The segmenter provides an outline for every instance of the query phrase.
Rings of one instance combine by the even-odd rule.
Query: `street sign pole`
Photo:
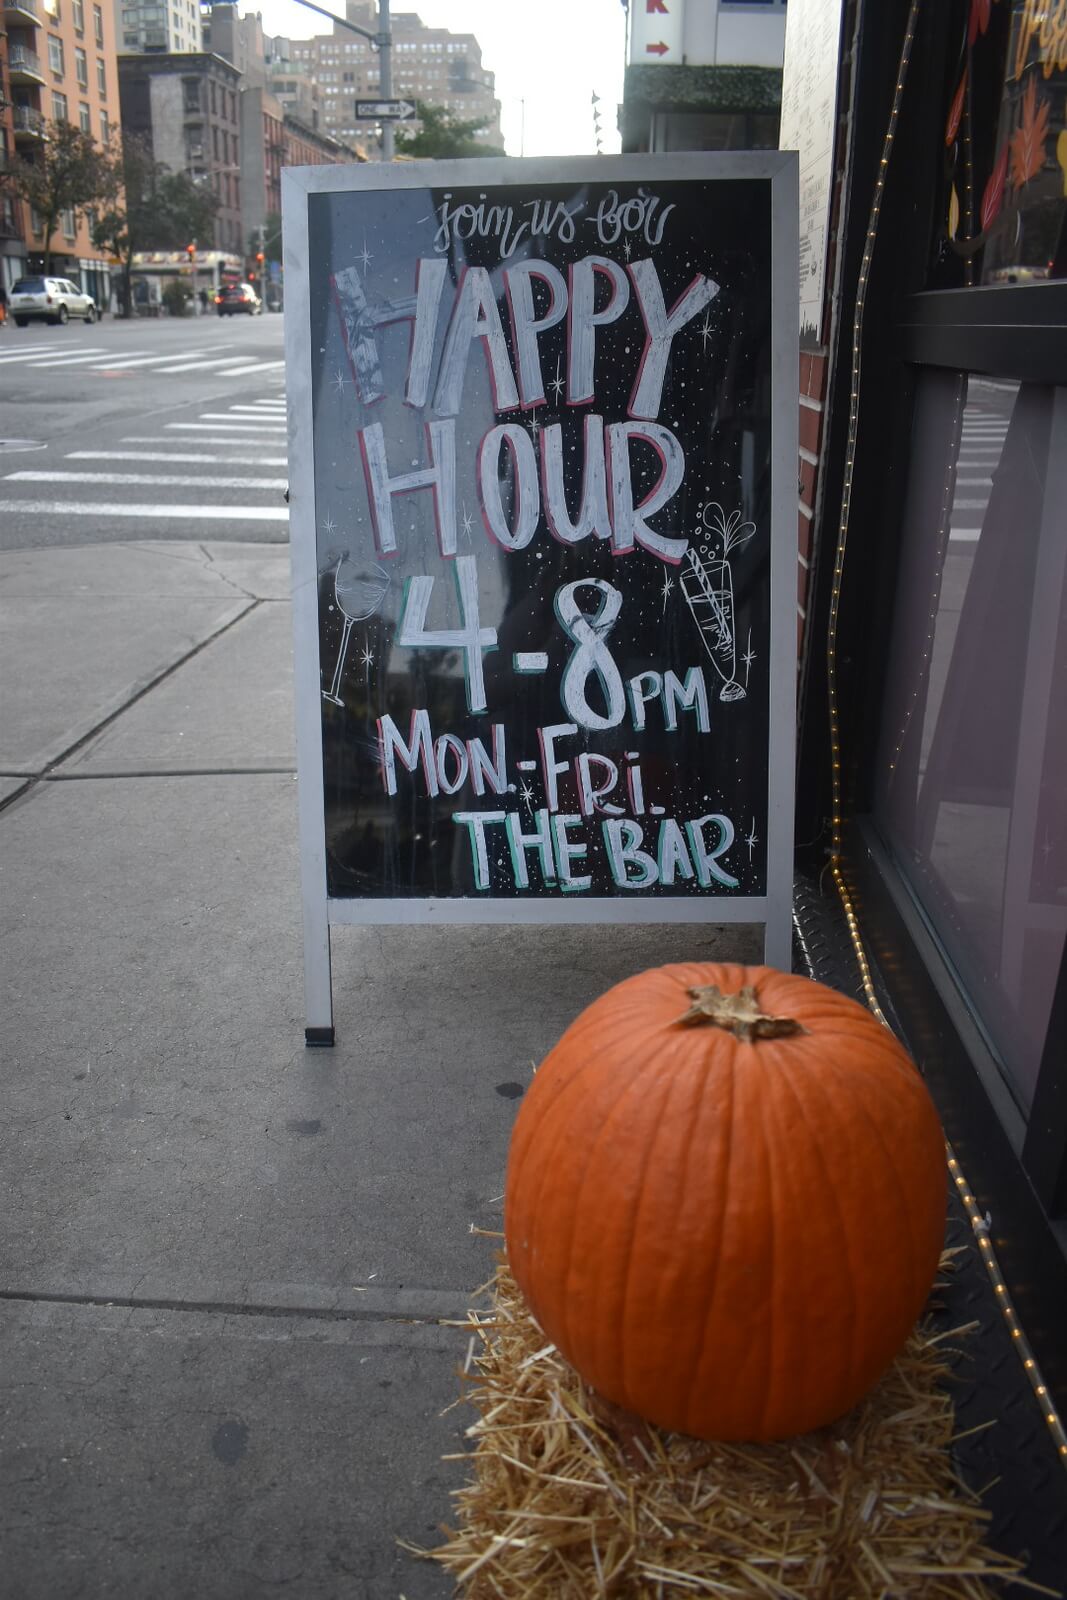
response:
[[[380,91],[383,99],[392,99],[392,82],[390,0],[379,0]],[[382,123],[381,143],[383,160],[390,162],[394,159],[395,151],[394,129],[391,121],[387,120]]]
[[[320,6],[313,0],[295,0],[300,4],[325,16],[338,26],[358,34],[377,46],[380,53],[379,84],[382,97],[389,100],[392,94],[391,33],[390,0],[379,0],[378,10],[379,30],[376,35]],[[391,122],[384,120],[382,131],[382,152],[384,161],[392,161],[394,157],[394,138]]]

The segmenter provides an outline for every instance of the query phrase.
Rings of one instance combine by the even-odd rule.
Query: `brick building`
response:
[[[262,87],[242,89],[240,97],[241,143],[242,217],[247,248],[251,252],[252,240],[272,215],[279,216],[281,209],[281,170],[283,166],[335,163],[357,159],[350,149],[289,113],[276,97]]]
[[[241,74],[232,63],[213,53],[204,51],[121,55],[118,62],[124,131],[149,137],[156,161],[209,187],[219,200],[212,243],[216,249],[243,255],[245,244],[242,216],[240,118]]]
[[[109,3],[98,4],[91,0],[4,0],[0,20],[6,33],[6,65],[4,95],[12,103],[3,118],[4,160],[10,154],[32,159],[47,143],[50,123],[73,122],[106,146],[118,124],[118,88],[112,12]],[[79,212],[65,212],[51,241],[51,271],[74,280],[106,306],[108,302],[108,264],[92,244],[86,219]],[[31,210],[7,197],[0,205],[0,265],[6,288],[23,272],[44,270],[46,241],[39,220]]]

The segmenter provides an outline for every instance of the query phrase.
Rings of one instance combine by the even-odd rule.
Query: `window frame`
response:
[[[893,860],[872,815],[884,668],[892,620],[915,394],[920,370],[936,367],[1041,385],[1067,386],[1067,280],[930,290],[925,287],[937,207],[937,181],[944,134],[943,84],[952,71],[952,5],[921,10],[884,190],[864,309],[858,422],[852,434],[850,391],[854,307],[908,10],[908,0],[864,7],[851,91],[854,103],[847,194],[842,198],[839,265],[841,316],[831,327],[820,477],[821,543],[814,553],[801,691],[797,838],[813,841],[806,859],[814,872],[822,868],[831,802],[825,642],[832,609],[836,609],[836,674],[844,805],[842,868],[882,995],[931,1084],[949,1140],[967,1154],[968,1177],[979,1207],[997,1217],[997,1252],[1053,1394],[1067,1406],[1067,1355],[1060,1332],[1067,1323],[1067,1090],[1062,1041],[1067,1035],[1067,945],[1061,961],[1029,1115],[1020,1111],[920,902]],[[851,485],[849,539],[842,577],[835,576],[837,528],[834,509],[842,503],[847,463]]]

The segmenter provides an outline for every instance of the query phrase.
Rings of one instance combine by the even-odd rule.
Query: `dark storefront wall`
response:
[[[996,1252],[1061,1414],[1067,1404],[1067,596],[1067,135],[1064,131],[1067,6],[1014,0],[899,0],[861,4],[850,9],[858,43],[842,254],[842,311],[829,351],[836,377],[826,420],[825,506],[837,508],[851,479],[846,562],[838,583],[836,509],[826,513],[814,570],[802,703],[798,840],[817,841],[808,863],[820,862],[834,812],[826,642],[831,614],[838,615],[833,665],[839,715],[844,869],[885,994],[927,1076],[982,1213],[990,1214]],[[854,314],[878,173],[887,174],[862,310],[856,427],[851,426]],[[882,167],[901,51],[910,18],[916,31],[887,167]]]

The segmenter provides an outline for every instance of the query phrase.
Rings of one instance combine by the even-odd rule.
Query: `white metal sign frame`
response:
[[[796,677],[796,474],[798,414],[798,202],[797,155],[792,151],[553,159],[491,159],[287,168],[282,173],[286,305],[285,340],[289,435],[290,518],[300,859],[305,959],[306,1035],[308,1044],[334,1043],[329,926],[421,923],[550,924],[728,922],[764,924],[766,962],[788,971],[791,959]],[[593,182],[620,185],[686,181],[762,181],[770,186],[771,250],[771,524],[766,894],[758,896],[685,895],[676,898],[625,896],[518,899],[495,897],[340,899],[327,894],[313,427],[309,197],[316,194],[428,188],[439,190]]]

